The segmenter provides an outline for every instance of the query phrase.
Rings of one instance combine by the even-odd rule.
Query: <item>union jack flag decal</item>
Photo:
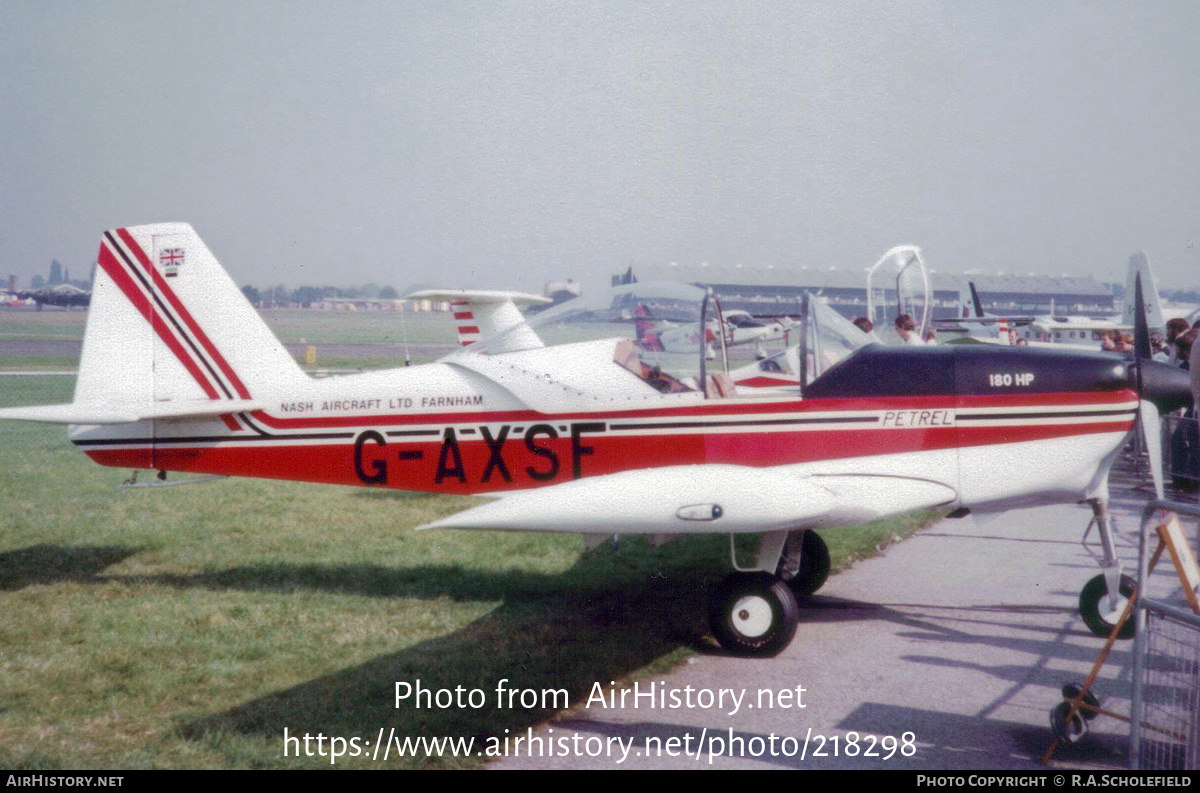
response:
[[[166,277],[172,277],[176,276],[178,272],[178,268],[184,264],[184,248],[163,248],[159,254],[159,261],[160,265],[165,271]]]

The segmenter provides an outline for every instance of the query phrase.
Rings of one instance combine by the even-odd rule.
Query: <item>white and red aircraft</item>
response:
[[[1135,368],[1115,354],[983,346],[858,347],[833,365],[798,376],[793,392],[741,388],[698,347],[691,356],[641,349],[610,319],[638,303],[678,312],[690,305],[704,328],[710,308],[708,293],[678,283],[646,295],[640,283],[573,300],[525,321],[507,298],[458,293],[479,325],[481,339],[434,363],[316,380],[304,374],[189,225],[161,224],[116,229],[103,235],[74,399],[70,404],[4,409],[0,418],[66,423],[70,441],[98,463],[116,467],[273,478],[384,488],[497,495],[495,500],[421,527],[572,532],[600,538],[618,533],[645,533],[660,540],[693,533],[762,534],[756,561],[729,574],[709,602],[712,629],[720,644],[732,652],[770,656],[789,644],[798,623],[797,597],[819,589],[828,572],[828,551],[815,532],[921,508],[983,512],[1082,500],[1092,503],[1105,545],[1104,573],[1085,588],[1081,605],[1093,628],[1102,630],[1118,607],[1121,577],[1105,507],[1108,472],[1140,413],[1144,423],[1191,396],[1185,372],[1144,360]]]

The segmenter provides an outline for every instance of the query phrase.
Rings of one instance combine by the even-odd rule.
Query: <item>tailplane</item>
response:
[[[504,338],[494,338],[489,350],[494,353],[539,348],[544,344],[528,324],[518,308],[523,305],[543,305],[553,302],[548,298],[519,292],[475,290],[425,290],[408,295],[408,299],[421,299],[449,303],[454,315],[460,345],[465,347],[473,344],[482,338],[505,332]]]

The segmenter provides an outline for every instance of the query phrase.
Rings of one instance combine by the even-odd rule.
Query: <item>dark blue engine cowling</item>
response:
[[[1094,351],[979,344],[962,344],[931,346],[888,346],[873,344],[857,350],[804,388],[804,398],[852,398],[857,397],[991,395],[1009,393],[1049,393],[1115,391],[1135,388],[1130,360],[1121,354]]]

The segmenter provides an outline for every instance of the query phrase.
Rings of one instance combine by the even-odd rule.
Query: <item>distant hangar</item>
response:
[[[867,312],[866,270],[841,268],[684,264],[638,265],[631,275],[642,281],[676,281],[711,287],[720,295],[723,309],[741,309],[759,316],[799,314],[802,295],[808,290],[821,297],[831,306],[847,317],[865,316]],[[956,317],[961,305],[960,296],[968,296],[967,281],[974,282],[986,312],[1013,314],[1064,314],[1088,316],[1111,316],[1119,310],[1110,287],[1089,277],[989,274],[961,274],[934,272],[931,277],[934,318]]]

